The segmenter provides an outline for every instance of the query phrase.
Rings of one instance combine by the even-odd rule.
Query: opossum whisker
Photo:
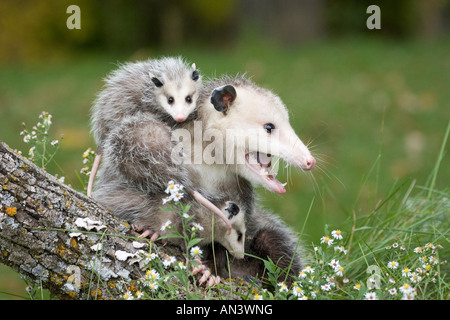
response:
[[[312,172],[308,172],[309,178],[312,180],[313,184],[312,182],[314,193],[314,194],[319,196],[322,200],[323,197],[322,192],[321,194],[319,183],[318,183],[316,178],[313,174]]]

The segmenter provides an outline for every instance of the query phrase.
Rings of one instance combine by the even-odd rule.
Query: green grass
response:
[[[20,135],[22,120],[31,126],[42,110],[53,115],[54,126],[49,134],[54,138],[65,135],[52,165],[48,165],[48,172],[66,177],[66,183],[81,189],[77,174],[82,167],[82,153],[89,147],[95,147],[89,132],[89,110],[97,92],[101,89],[103,77],[115,67],[115,62],[162,55],[181,54],[191,61],[195,61],[201,72],[207,76],[247,72],[258,85],[274,90],[289,108],[292,126],[319,159],[318,168],[310,175],[290,169],[286,172],[280,172],[281,180],[288,181],[287,194],[279,195],[260,189],[261,204],[281,216],[295,231],[300,232],[305,243],[318,242],[326,225],[339,227],[352,237],[348,261],[353,261],[352,254],[360,257],[350,266],[356,276],[361,276],[373,261],[387,263],[381,255],[383,247],[398,237],[409,243],[422,243],[421,237],[442,241],[448,233],[448,225],[438,223],[445,212],[438,213],[440,208],[445,208],[450,172],[443,142],[450,113],[449,103],[450,63],[448,59],[450,44],[448,39],[432,42],[384,42],[377,40],[349,39],[315,43],[307,46],[287,48],[257,40],[245,39],[239,45],[214,49],[201,47],[168,50],[164,49],[117,56],[99,53],[29,66],[21,65],[2,66],[0,73],[0,138],[26,154],[28,150]],[[431,213],[420,218],[414,213],[416,209]],[[428,227],[424,232],[419,221]],[[434,169],[439,163],[439,173]]]

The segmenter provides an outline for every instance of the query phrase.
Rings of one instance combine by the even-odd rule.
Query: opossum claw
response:
[[[210,271],[207,268],[203,273],[202,277],[199,280],[199,284],[202,284],[208,280],[211,275]]]
[[[210,271],[202,262],[199,258],[195,258],[194,260],[199,263],[197,267],[192,267],[192,275],[195,275],[201,272],[202,276],[199,280],[199,284],[201,285],[201,284],[205,283],[206,286],[209,287],[216,285],[220,283],[220,278],[221,277],[212,275]]]
[[[211,210],[222,219],[225,223],[227,227],[228,231],[228,235],[232,234],[231,233],[231,228],[232,230],[231,224],[229,220],[221,210],[219,209],[212,203],[198,192],[194,190],[193,194],[194,198],[203,205]]]
[[[152,231],[148,229],[146,229],[142,234],[137,237],[142,238],[146,238],[153,234],[153,231]],[[153,239],[153,236],[152,237]]]
[[[150,240],[153,242],[157,240],[159,238],[159,234],[155,232],[152,236]]]

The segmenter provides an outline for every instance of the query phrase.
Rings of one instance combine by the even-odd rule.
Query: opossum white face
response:
[[[226,248],[234,256],[238,259],[244,258],[244,250],[246,228],[245,225],[245,212],[239,208],[239,206],[232,202],[228,201],[223,211],[228,217],[230,221],[232,226],[231,232],[232,233],[228,234],[226,228],[222,228],[223,223],[216,221],[215,225],[219,227],[218,233],[216,236],[216,240]]]
[[[181,122],[185,121],[188,117],[196,108],[196,103],[198,96],[198,89],[199,73],[195,68],[195,64],[193,64],[191,69],[184,72],[181,76],[176,79],[166,79],[164,75],[158,77],[154,75],[150,74],[152,82],[155,86],[155,94],[158,105],[176,121]]]
[[[211,123],[211,127],[226,132],[228,143],[231,137],[236,166],[231,166],[239,174],[253,183],[261,185],[271,191],[282,193],[286,192],[284,185],[276,179],[276,173],[272,169],[272,157],[275,156],[283,159],[288,163],[304,170],[311,170],[314,166],[316,161],[308,149],[297,136],[290,124],[287,109],[278,96],[269,91],[255,86],[245,85],[241,86],[225,85],[214,90],[211,95],[211,102],[214,107],[209,109],[208,116],[213,118],[207,122]],[[226,150],[225,154],[229,155],[231,150]]]

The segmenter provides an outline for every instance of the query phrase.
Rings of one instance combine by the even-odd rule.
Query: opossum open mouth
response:
[[[276,178],[276,172],[272,171],[271,163],[272,155],[259,152],[250,152],[245,154],[245,162],[246,166],[262,179],[267,188],[273,191],[281,194],[286,192],[284,187],[287,183],[283,184],[278,180]]]

